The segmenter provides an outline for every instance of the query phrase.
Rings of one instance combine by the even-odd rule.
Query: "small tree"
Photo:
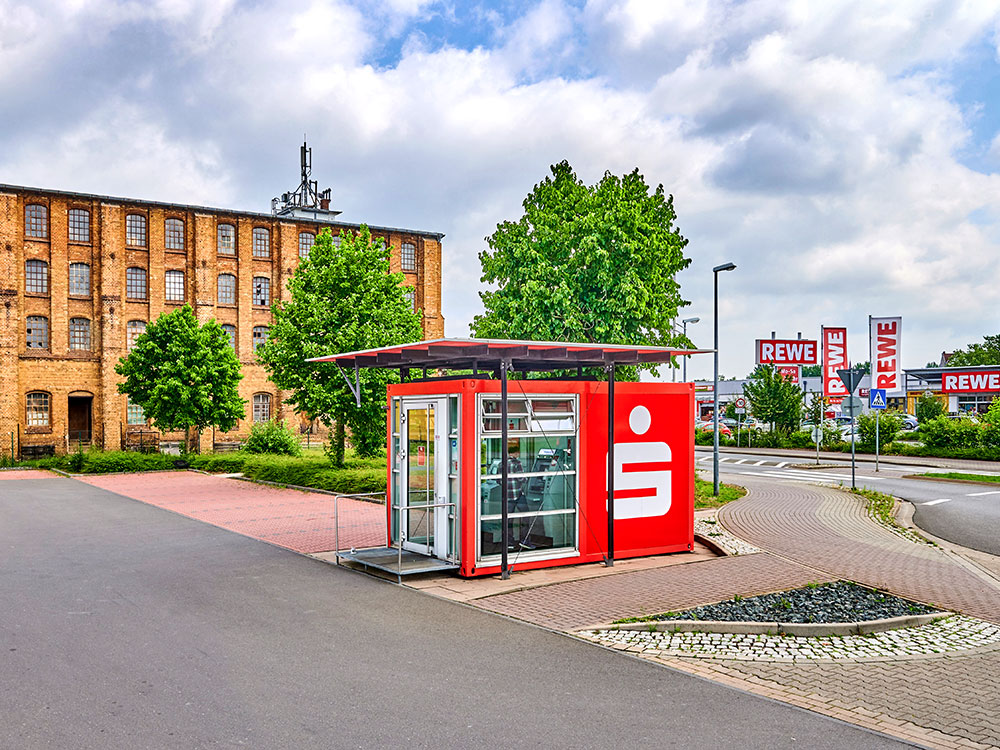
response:
[[[981,365],[1000,365],[1000,334],[984,336],[983,344],[976,343],[970,344],[966,350],[958,349],[946,362],[947,367]]]
[[[925,393],[917,399],[915,407],[915,416],[920,424],[930,421],[943,414],[945,407],[940,398],[930,393]]]
[[[361,455],[371,455],[384,445],[386,386],[396,375],[384,370],[363,370],[360,374],[362,405],[358,407],[354,396],[336,365],[311,363],[306,359],[337,353],[370,349],[420,340],[422,332],[420,318],[404,295],[403,273],[390,273],[389,250],[380,239],[374,240],[364,224],[356,233],[342,232],[340,246],[335,245],[328,229],[321,232],[289,282],[291,301],[272,305],[273,320],[267,342],[258,349],[258,357],[279,387],[291,391],[289,402],[309,417],[337,427],[332,440],[332,461],[343,466],[345,451],[345,426],[350,426],[355,450]]]
[[[499,287],[481,294],[485,312],[475,318],[471,327],[476,337],[647,345],[674,345],[689,342],[673,330],[679,308],[689,304],[681,298],[675,275],[691,263],[682,253],[687,243],[674,225],[676,217],[671,197],[665,196],[662,184],[652,191],[638,170],[620,177],[607,172],[595,186],[585,186],[565,160],[551,167],[552,176],[537,184],[523,202],[524,213],[517,221],[502,221],[486,240],[490,248],[480,254],[483,282]],[[621,378],[634,377],[635,373],[621,372]]]
[[[880,451],[893,441],[902,428],[902,416],[895,412],[885,411],[877,418],[875,413],[871,412],[862,414],[857,417],[858,436],[858,443],[867,450],[873,450],[876,442],[876,430],[878,434]]]
[[[185,430],[185,449],[190,450],[190,429],[195,427],[198,437],[206,427],[214,426],[223,431],[231,430],[245,414],[246,401],[239,396],[240,364],[223,329],[213,319],[200,326],[189,304],[168,313],[164,313],[139,336],[129,354],[116,364],[115,371],[126,379],[118,385],[118,391],[128,395],[130,401],[139,406],[157,428],[164,431]]]
[[[744,386],[744,394],[753,415],[783,432],[789,432],[795,429],[799,422],[805,394],[798,385],[783,377],[774,365],[758,365]]]

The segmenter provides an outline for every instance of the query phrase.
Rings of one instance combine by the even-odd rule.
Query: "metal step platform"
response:
[[[380,547],[337,552],[338,563],[342,561],[394,575],[399,581],[404,576],[454,570],[459,568],[459,564],[406,550],[401,551],[391,547]]]

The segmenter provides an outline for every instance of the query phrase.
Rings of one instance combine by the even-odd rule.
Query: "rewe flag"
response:
[[[847,329],[842,327],[822,327],[822,348],[824,397],[831,398],[841,398],[849,395],[846,387],[838,375],[838,370],[849,368],[849,362],[847,352]]]
[[[871,376],[872,388],[886,389],[888,397],[905,395],[901,362],[901,317],[870,317],[871,364]]]

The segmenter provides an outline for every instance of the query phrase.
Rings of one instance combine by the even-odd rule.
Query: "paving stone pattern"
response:
[[[729,599],[736,595],[749,596],[802,586],[810,582],[822,582],[834,579],[814,570],[769,555],[757,554],[719,558],[680,566],[634,572],[529,589],[475,600],[476,606],[560,630],[573,630],[630,616],[661,613]]]
[[[335,549],[334,496],[325,494],[278,488],[193,472],[170,472],[80,477],[80,481],[245,535],[303,553],[325,552]],[[339,501],[340,548],[347,549],[353,547],[380,546],[386,544],[386,517],[384,505],[343,498]]]
[[[949,559],[940,549],[928,545],[916,544],[889,533],[868,518],[864,499],[832,488],[817,486],[796,486],[794,490],[776,483],[741,476],[741,481],[750,491],[750,501],[727,505],[719,513],[719,521],[735,535],[761,548],[841,578],[846,578],[887,590],[899,595],[994,622],[1000,623],[1000,590]]]
[[[736,659],[742,661],[808,661],[838,659],[854,659],[901,658],[956,653],[973,649],[1000,649],[1000,626],[973,618],[953,616],[934,623],[865,635],[805,637],[759,634],[683,633],[616,630],[583,631],[581,635],[613,647],[638,653],[663,654],[703,658]]]

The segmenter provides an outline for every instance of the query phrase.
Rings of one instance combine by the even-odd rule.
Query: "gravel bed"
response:
[[[934,613],[940,610],[885,593],[876,591],[847,581],[838,581],[744,599],[740,598],[678,612],[672,612],[640,618],[642,620],[697,620],[808,623],[860,622],[903,616]]]

